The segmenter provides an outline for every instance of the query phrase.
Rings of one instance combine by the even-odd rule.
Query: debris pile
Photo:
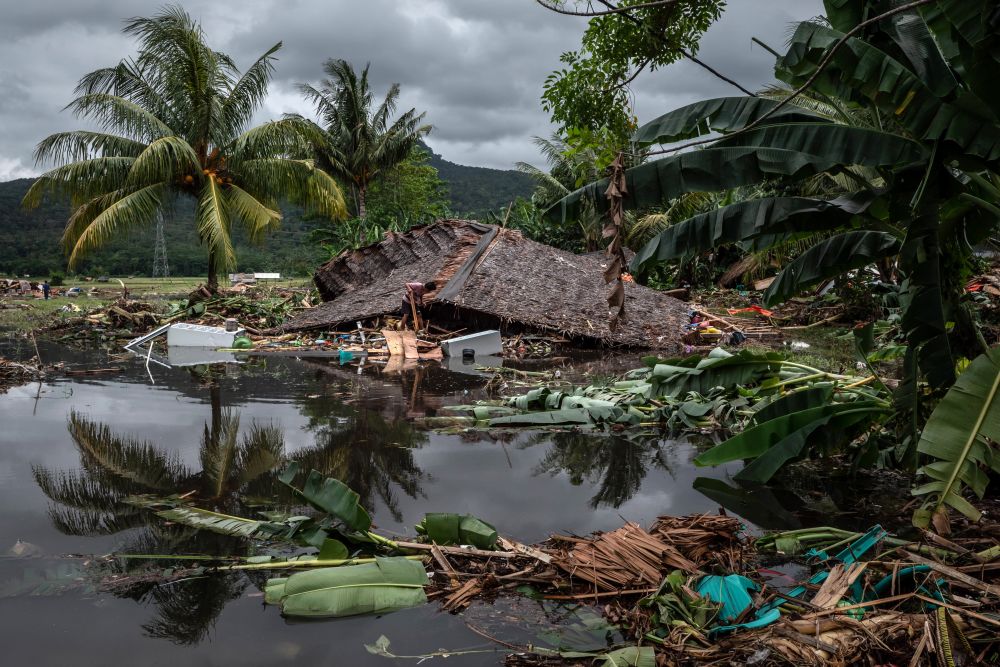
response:
[[[5,393],[7,389],[39,380],[45,377],[46,371],[40,366],[30,362],[17,362],[1,357],[0,358],[0,393]]]
[[[646,529],[634,523],[586,537],[555,536],[533,547],[499,535],[493,526],[471,515],[428,513],[416,527],[419,535],[411,541],[393,540],[374,532],[370,515],[359,504],[359,496],[343,483],[313,470],[298,485],[299,467],[295,463],[278,476],[299,502],[315,511],[310,515],[269,512],[254,520],[194,507],[191,494],[166,498],[134,497],[125,501],[173,523],[261,542],[270,554],[247,557],[178,556],[184,567],[160,569],[161,582],[189,576],[223,576],[240,571],[288,572],[266,581],[265,603],[278,605],[287,617],[337,617],[386,612],[436,601],[456,613],[475,603],[524,594],[542,603],[570,602],[599,612],[619,639],[601,654],[575,652],[571,645],[548,650],[535,644],[520,646],[497,638],[510,652],[510,665],[572,664],[582,658],[641,655],[645,663],[669,667],[694,664],[818,665],[839,664],[927,664],[923,656],[936,655],[948,665],[994,664],[1000,657],[1000,585],[996,582],[1000,549],[993,538],[953,536],[947,539],[925,532],[918,542],[894,538],[878,525],[861,534],[830,528],[799,529],[752,538],[737,519],[723,515],[662,516]],[[128,563],[170,561],[172,555],[118,555]],[[791,564],[804,575],[794,578],[773,569]],[[150,569],[129,572],[131,579],[149,579]],[[110,559],[92,559],[93,567],[104,567]],[[111,578],[120,582],[120,569]]]

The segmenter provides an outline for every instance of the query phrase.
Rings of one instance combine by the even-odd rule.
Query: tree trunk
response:
[[[365,244],[366,224],[366,185],[362,184],[358,186],[358,215],[359,221],[357,246],[361,247]]]
[[[215,251],[213,249],[209,249],[208,256],[208,265],[207,286],[210,291],[214,293],[218,290],[217,264]]]

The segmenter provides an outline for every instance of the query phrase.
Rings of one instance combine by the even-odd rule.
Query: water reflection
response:
[[[536,474],[558,475],[565,471],[573,485],[589,484],[596,485],[597,491],[589,501],[590,507],[608,506],[618,508],[638,492],[645,477],[651,469],[658,468],[673,476],[675,448],[656,436],[635,434],[601,435],[565,431],[538,434],[529,439],[528,445],[549,445],[549,450],[536,467]]]
[[[306,467],[312,467],[345,483],[359,494],[362,507],[373,508],[376,495],[397,523],[403,520],[396,489],[412,499],[421,494],[421,481],[424,475],[415,462],[412,449],[426,443],[427,433],[415,430],[404,414],[391,414],[405,409],[405,403],[394,401],[384,406],[373,406],[360,401],[355,408],[331,396],[325,395],[304,400],[300,410],[309,419],[306,428],[314,434],[315,446],[295,453],[294,459]],[[383,410],[390,410],[390,416],[383,415]]]
[[[136,438],[116,434],[109,425],[94,421],[74,411],[68,419],[68,430],[80,457],[80,471],[53,471],[36,465],[32,469],[35,480],[44,494],[56,504],[48,510],[53,523],[64,534],[86,536],[115,534],[128,529],[150,527],[148,514],[124,501],[127,497],[142,494],[162,496],[183,493],[209,509],[237,514],[244,512],[261,499],[273,498],[276,484],[275,469],[284,458],[284,441],[282,431],[274,425],[253,422],[240,439],[240,413],[222,408],[218,388],[210,390],[211,420],[204,425],[199,452],[200,470],[193,470],[182,462],[176,453],[168,453],[151,443]]]

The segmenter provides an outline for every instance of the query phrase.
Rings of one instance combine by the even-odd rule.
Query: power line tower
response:
[[[157,217],[152,277],[169,277],[169,268],[167,258],[164,231],[164,224],[162,212],[158,212]]]

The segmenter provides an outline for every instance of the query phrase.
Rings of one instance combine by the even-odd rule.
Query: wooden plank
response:
[[[404,356],[404,351],[401,332],[399,332],[387,329],[383,329],[381,332],[386,341],[390,356]]]
[[[966,586],[995,596],[1000,597],[1000,586],[989,584],[974,578],[958,570],[907,551],[905,552],[908,559],[919,564],[926,565],[933,570],[949,578]]]
[[[402,351],[404,359],[419,359],[419,353],[417,348],[416,335],[414,331],[404,331],[399,332],[402,344]]]
[[[443,360],[443,353],[440,347],[436,347],[426,352],[419,352],[419,360]]]

